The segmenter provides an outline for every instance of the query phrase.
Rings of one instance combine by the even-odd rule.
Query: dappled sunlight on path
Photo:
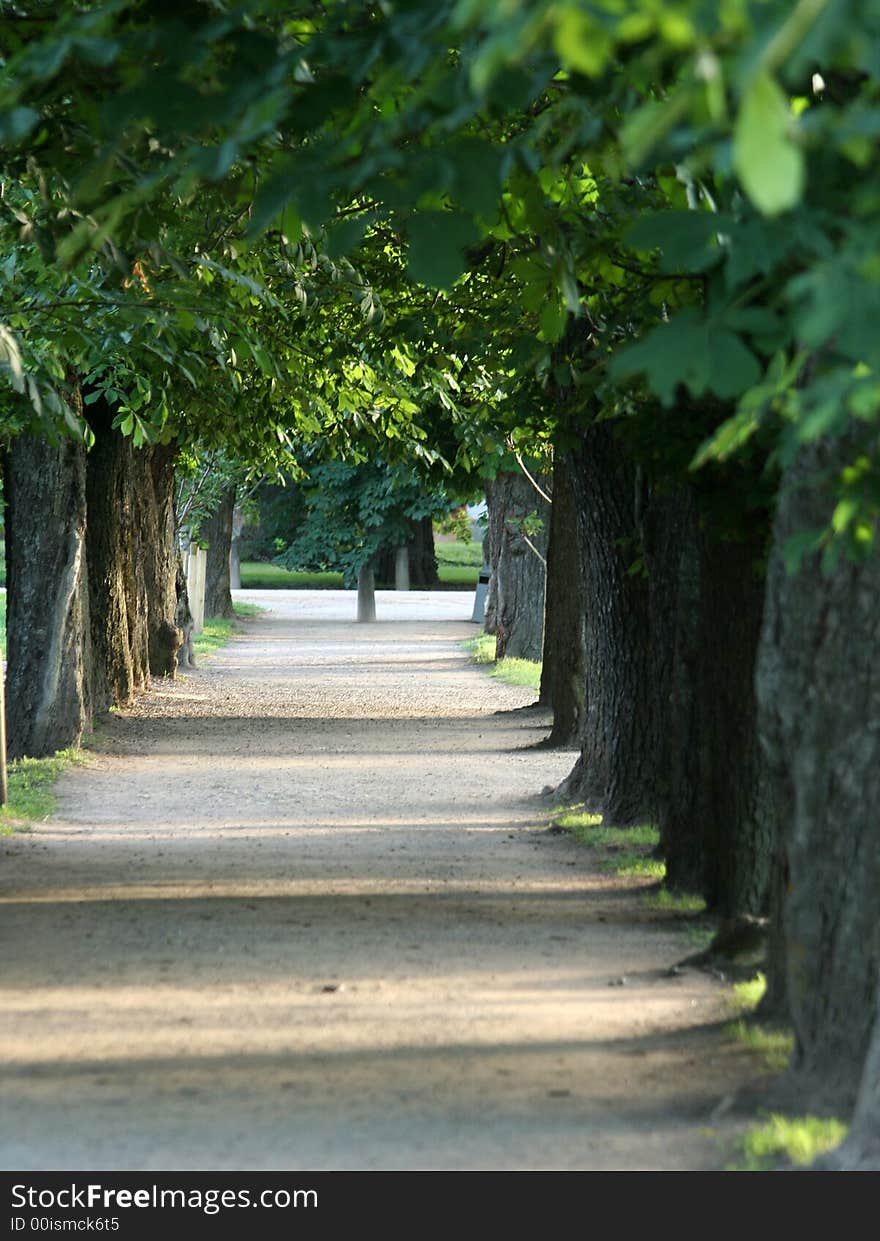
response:
[[[272,609],[190,677],[164,685],[109,721],[88,764],[65,774],[57,818],[5,843],[2,888],[5,1125],[1,1151],[6,1168],[678,1168],[718,1166],[724,1156],[706,1131],[713,1109],[748,1069],[735,1049],[710,1060],[710,1024],[723,1012],[720,985],[701,974],[670,977],[665,968],[687,949],[676,925],[646,911],[637,887],[594,872],[568,837],[548,836],[541,789],[568,774],[573,755],[533,748],[546,732],[547,716],[525,710],[532,692],[499,684],[469,664],[459,644],[472,633],[469,596],[424,596],[433,611],[419,621],[417,596],[380,599],[381,624],[365,627],[337,614],[352,601],[341,592],[266,592]]]

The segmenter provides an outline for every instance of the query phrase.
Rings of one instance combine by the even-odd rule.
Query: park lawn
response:
[[[339,572],[290,571],[268,562],[243,561],[240,567],[242,589],[343,589],[343,574]]]
[[[343,589],[343,575],[339,572],[292,571],[268,562],[243,561],[241,565],[241,589]],[[479,543],[442,542],[435,546],[440,588],[470,590],[476,588],[482,561],[482,549]]]

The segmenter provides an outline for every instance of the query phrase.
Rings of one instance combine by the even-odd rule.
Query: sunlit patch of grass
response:
[[[542,663],[516,658],[506,658],[497,662],[490,675],[508,684],[530,688],[537,692],[540,688]]]
[[[493,634],[481,633],[479,635],[462,643],[463,648],[469,653],[473,662],[480,664],[489,664],[495,662],[496,639]]]
[[[194,656],[205,656],[213,653],[227,644],[233,632],[234,623],[231,619],[212,618],[205,620],[203,631],[199,634],[194,635],[192,645]]]
[[[847,1135],[847,1126],[838,1119],[809,1116],[790,1118],[772,1113],[763,1124],[750,1130],[742,1140],[742,1152],[744,1163],[730,1166],[728,1170],[757,1171],[774,1169],[784,1161],[799,1166],[809,1166],[821,1155],[839,1145]]]
[[[752,1012],[757,1008],[766,991],[767,983],[765,974],[759,971],[754,978],[736,983],[733,987],[733,993],[731,999],[731,1005],[738,1012]]]
[[[729,1004],[736,1013],[741,1014],[739,1019],[728,1024],[726,1031],[729,1037],[744,1045],[759,1057],[767,1069],[773,1072],[781,1072],[788,1066],[794,1047],[793,1035],[790,1030],[766,1025],[748,1018],[757,1008],[764,996],[767,985],[765,973],[759,971],[752,979],[739,982],[733,986]]]
[[[726,1030],[729,1036],[745,1046],[759,1057],[767,1069],[775,1073],[781,1072],[788,1067],[794,1048],[794,1038],[790,1032],[741,1019],[727,1025]]]
[[[572,835],[583,843],[589,843],[589,840],[583,840],[580,833],[585,830],[599,826],[602,822],[602,815],[586,813],[576,805],[563,812],[556,815],[553,820],[553,825],[571,832]]]
[[[479,577],[480,568],[462,565],[438,563],[437,571],[439,582],[446,586],[459,588],[463,590],[471,590],[476,587]]]
[[[659,832],[649,824],[623,828],[602,826],[602,816],[586,812],[578,805],[556,814],[551,825],[554,829],[563,829],[577,842],[600,854],[599,864],[602,869],[624,876],[662,880],[665,874],[665,863],[652,855],[659,841]]]
[[[698,894],[671,890],[661,886],[657,891],[647,894],[644,898],[646,904],[653,909],[688,916],[698,916],[706,911],[706,903],[703,897]]]
[[[0,808],[0,835],[9,835],[16,831],[28,830],[30,823],[45,820],[53,814],[56,806],[54,784],[60,774],[72,764],[86,762],[86,757],[80,750],[66,749],[46,758],[24,758],[10,762],[8,770],[8,803]]]
[[[662,860],[631,854],[624,854],[619,857],[613,857],[606,860],[602,863],[603,868],[624,876],[646,877],[660,881],[665,877],[665,864]]]
[[[461,644],[469,653],[473,662],[483,665],[493,665],[489,674],[509,684],[530,688],[537,692],[540,688],[542,664],[538,662],[515,658],[506,658],[496,662],[495,658],[496,642],[494,635],[483,633]]]
[[[236,619],[211,618],[205,620],[202,633],[193,636],[193,651],[196,656],[210,655],[225,646],[237,630]],[[252,617],[266,610],[256,605],[236,602],[233,606],[237,617]]]

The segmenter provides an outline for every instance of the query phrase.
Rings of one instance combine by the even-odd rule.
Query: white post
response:
[[[240,509],[236,507],[233,514],[232,536],[230,547],[230,589],[236,590],[241,588],[240,565],[240,554],[241,538],[245,523]]]
[[[410,591],[409,558],[409,549],[406,545],[396,548],[395,565],[395,589],[398,591]]]
[[[375,587],[374,571],[370,565],[363,565],[359,571],[358,576],[357,601],[357,622],[371,622],[376,620]]]
[[[205,602],[207,551],[191,542],[187,557],[187,586],[190,608],[194,619],[193,634],[203,633]]]

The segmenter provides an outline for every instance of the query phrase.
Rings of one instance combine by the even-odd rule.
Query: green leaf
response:
[[[790,131],[792,119],[787,98],[773,78],[767,72],[759,72],[752,78],[744,94],[734,130],[733,163],[745,191],[754,204],[763,214],[772,216],[793,208],[800,200],[804,185],[805,173],[803,152],[791,141]]]
[[[549,342],[559,341],[563,333],[567,317],[567,313],[565,305],[558,294],[554,293],[549,298],[540,316],[540,326],[544,339]]]
[[[573,4],[563,8],[558,17],[554,40],[555,48],[564,64],[588,76],[599,76],[605,69],[610,61],[613,50],[613,40],[609,33],[593,18]]]
[[[709,388],[723,399],[737,396],[757,382],[761,374],[761,369],[755,357],[736,334],[725,329],[710,331],[708,342],[710,377]]]
[[[449,289],[468,266],[463,250],[478,240],[479,233],[471,219],[457,212],[423,212],[411,217],[407,227],[409,239],[408,270],[413,279],[430,287]]]
[[[503,149],[482,140],[466,140],[456,145],[450,153],[453,158],[455,174],[455,198],[465,209],[489,220],[497,215],[501,194],[505,156]]]
[[[625,236],[629,245],[639,250],[661,250],[659,265],[662,272],[701,272],[717,262],[721,253],[718,246],[718,234],[726,231],[729,218],[713,212],[688,210],[690,211],[664,211],[641,216]]]

